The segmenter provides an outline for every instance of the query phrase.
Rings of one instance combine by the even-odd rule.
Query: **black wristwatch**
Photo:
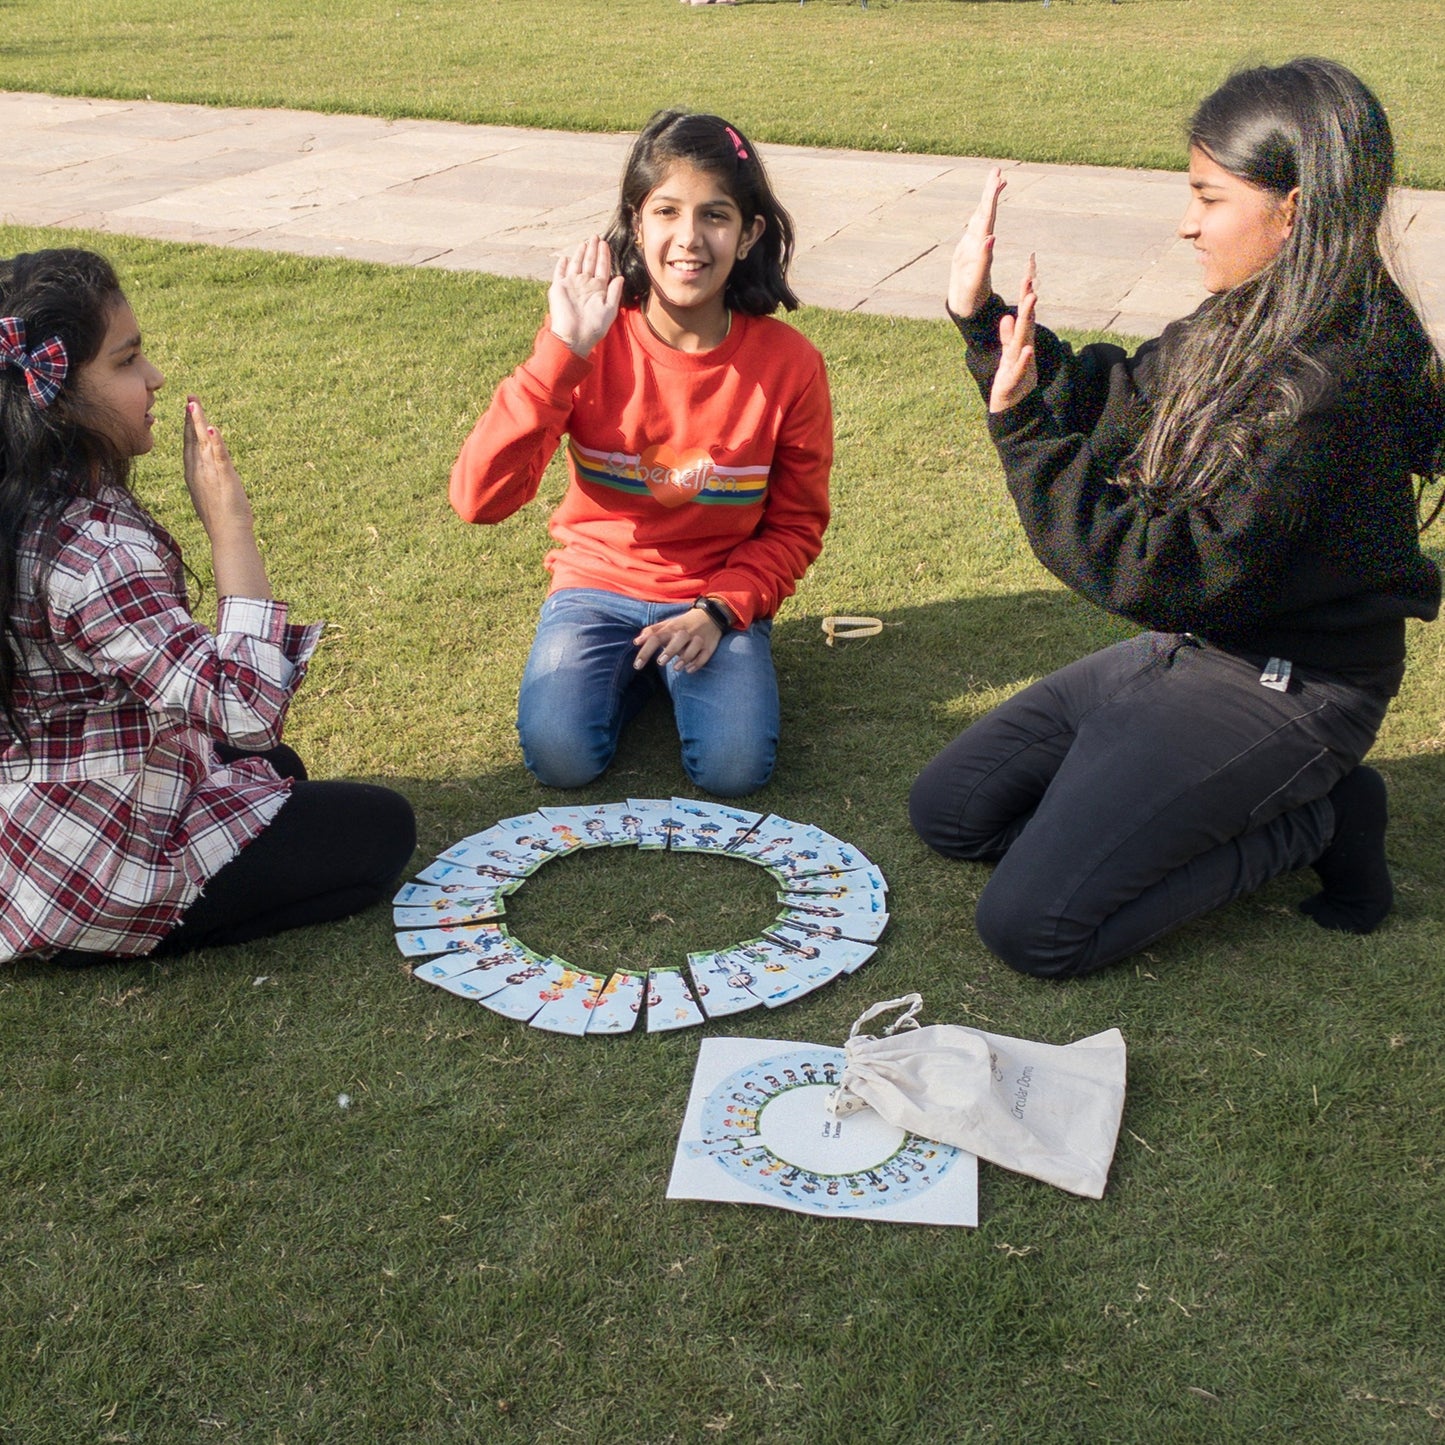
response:
[[[693,609],[702,609],[724,635],[733,627],[734,621],[729,610],[722,602],[707,596],[699,596],[692,605]]]

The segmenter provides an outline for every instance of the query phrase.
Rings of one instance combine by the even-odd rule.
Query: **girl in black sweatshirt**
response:
[[[1004,181],[994,170],[954,257],[948,297],[1024,529],[1039,561],[1079,593],[1148,630],[1035,683],[969,728],[924,769],[909,800],[914,827],[941,854],[998,863],[977,905],[984,943],[1018,971],[1060,979],[1096,970],[1286,871],[1313,865],[1323,890],[1300,905],[1320,926],[1365,934],[1381,923],[1394,897],[1385,860],[1386,795],[1382,778],[1362,763],[1403,675],[1405,617],[1433,619],[1440,603],[1440,573],[1419,548],[1421,490],[1440,471],[1445,400],[1440,361],[1420,321],[1387,272],[1378,243],[1394,167],[1390,129],[1378,100],[1349,70],[1326,60],[1305,59],[1237,74],[1201,104],[1190,127],[1190,202],[1179,231],[1198,251],[1210,299],[1131,356],[1109,344],[1074,351],[1036,322],[1032,265],[1016,308],[1006,308],[989,285],[994,215]]]

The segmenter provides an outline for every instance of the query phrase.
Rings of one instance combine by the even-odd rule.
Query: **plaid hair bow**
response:
[[[22,317],[0,317],[0,366],[14,367],[24,374],[31,399],[37,408],[44,409],[57,397],[68,372],[68,356],[63,342],[59,336],[53,336],[33,350],[27,351],[25,325]]]

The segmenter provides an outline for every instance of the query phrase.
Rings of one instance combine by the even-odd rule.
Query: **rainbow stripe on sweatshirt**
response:
[[[767,492],[769,466],[719,467],[703,448],[681,449],[654,445],[638,455],[587,448],[569,439],[569,456],[577,479],[640,499],[650,497],[668,509],[687,504],[746,506],[762,502]]]

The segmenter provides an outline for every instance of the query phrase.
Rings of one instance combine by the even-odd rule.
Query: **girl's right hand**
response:
[[[183,463],[185,480],[197,515],[213,545],[218,537],[237,532],[254,532],[254,520],[249,501],[223,438],[217,428],[209,423],[199,400],[193,395],[187,398],[183,440]]]
[[[947,299],[949,310],[960,318],[970,317],[986,303],[992,293],[991,264],[995,237],[994,227],[999,197],[1006,184],[1000,169],[994,166],[987,175],[979,203],[969,220],[952,258]]]
[[[211,543],[213,571],[218,597],[232,596],[269,600],[273,595],[255,537],[254,520],[249,500],[219,429],[209,423],[197,397],[188,396],[183,436],[183,465],[185,478],[194,509]]]
[[[548,294],[550,330],[579,357],[585,358],[609,330],[619,311],[623,287],[623,277],[611,275],[612,259],[610,249],[600,236],[594,235],[577,247],[573,254],[559,256]]]

